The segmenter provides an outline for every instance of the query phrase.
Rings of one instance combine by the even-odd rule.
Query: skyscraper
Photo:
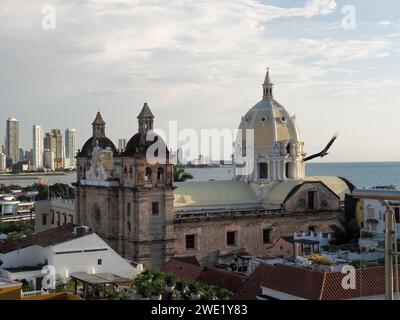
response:
[[[122,152],[125,150],[127,143],[127,139],[119,139],[118,142],[118,149],[121,153]]]
[[[48,150],[54,154],[54,165],[55,169],[62,169],[63,167],[63,141],[61,131],[58,129],[52,129],[50,133],[46,133],[44,141],[44,148]]]
[[[42,127],[38,125],[34,125],[33,128],[33,164],[36,170],[42,168],[43,166],[44,140]]]
[[[65,132],[65,159],[69,159],[70,165],[70,166],[74,166],[75,165],[76,141],[76,130],[74,129],[66,129]]]
[[[6,130],[6,151],[7,155],[11,160],[13,165],[14,164],[18,162],[19,162],[20,156],[19,150],[20,148],[19,126],[19,122],[17,119],[13,118],[9,118],[7,121]]]

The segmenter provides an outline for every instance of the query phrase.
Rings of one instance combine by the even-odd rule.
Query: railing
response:
[[[23,292],[21,293],[21,297],[30,297],[37,296],[48,295],[48,293],[42,290],[37,290],[39,291],[33,291]]]

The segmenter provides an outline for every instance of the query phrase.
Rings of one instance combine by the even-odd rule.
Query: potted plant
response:
[[[226,289],[222,288],[218,288],[216,294],[218,299],[223,300],[230,300],[232,298],[233,294],[233,293]]]
[[[141,298],[141,300],[150,300],[150,297],[152,293],[151,286],[148,282],[144,282],[140,285],[139,290],[139,294]]]
[[[201,296],[201,284],[197,282],[190,284],[189,289],[191,294],[190,296],[191,300],[199,300]]]
[[[152,300],[162,300],[162,295],[165,291],[165,286],[164,281],[160,280],[162,279],[158,279],[152,282]]]
[[[173,292],[175,288],[175,284],[177,280],[177,279],[174,275],[170,274],[169,274],[165,277],[166,291],[167,293],[171,293]]]
[[[179,278],[177,282],[176,281],[176,285],[175,288],[177,292],[182,294],[183,293],[186,291],[187,287],[187,282],[183,279]]]

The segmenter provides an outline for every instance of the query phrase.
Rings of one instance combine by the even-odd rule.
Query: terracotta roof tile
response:
[[[161,271],[163,272],[175,274],[176,276],[180,277],[189,281],[196,281],[202,271],[202,267],[198,266],[185,262],[172,258],[162,267]]]
[[[262,293],[261,286],[263,279],[267,278],[273,272],[274,266],[264,264],[260,264],[256,269],[247,279],[235,294],[234,293],[233,300],[255,300],[257,295],[259,295]]]
[[[319,272],[294,266],[281,265],[271,266],[260,264],[234,296],[233,299],[256,299],[256,296],[261,294],[261,290],[260,286],[305,299],[314,300],[342,300],[353,299],[370,296],[383,295],[385,292],[385,274],[384,267],[372,267],[356,270],[356,289],[344,289],[342,286],[342,280],[346,274],[339,272]]]
[[[182,260],[182,258],[172,258],[162,267],[161,271],[174,274],[189,281],[198,281],[209,285],[213,285],[222,288],[224,288],[234,293],[242,286],[247,277],[243,275],[230,271],[212,268],[204,268],[199,265],[195,265]]]
[[[204,268],[198,277],[197,281],[210,285],[214,285],[218,287],[226,289],[234,293],[241,287],[247,278],[246,276],[231,271],[212,268]]]

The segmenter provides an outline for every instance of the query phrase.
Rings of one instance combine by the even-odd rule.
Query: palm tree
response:
[[[177,182],[182,182],[191,179],[193,179],[193,175],[187,172],[186,172],[184,168],[180,166],[174,166],[174,181]]]

